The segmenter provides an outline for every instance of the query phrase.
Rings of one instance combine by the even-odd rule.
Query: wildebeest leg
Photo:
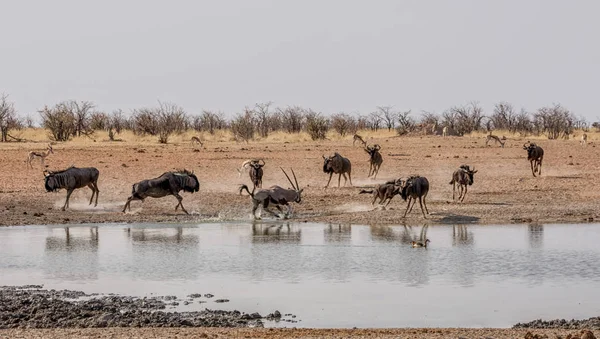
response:
[[[373,164],[374,163],[370,162],[370,168],[369,166],[368,176],[366,177],[370,177],[372,173]]]
[[[347,179],[344,173],[340,173],[338,176],[338,189],[340,186],[341,181],[341,177],[343,174],[346,182]]]
[[[419,201],[422,212],[423,215],[426,220],[427,218],[425,214],[424,207],[423,209],[422,197],[419,197]],[[414,203],[413,204],[414,206]]]
[[[348,176],[350,184],[350,186],[353,186],[351,178],[351,171],[352,170],[348,171]]]
[[[535,178],[536,176],[534,170],[534,161],[530,161],[532,173]]]
[[[256,210],[258,209],[259,205],[260,202],[257,200],[253,200],[253,205],[252,214],[254,219],[260,219],[260,215],[258,218],[256,215]]]
[[[392,196],[388,198],[388,201],[386,205],[384,206],[387,207],[389,205],[393,197],[393,194]]]
[[[333,172],[330,172],[330,176],[328,182],[325,187],[326,189],[330,183],[330,182],[332,178]]]
[[[177,210],[178,206],[182,206],[181,207],[183,212],[184,211],[187,214],[189,214],[182,204],[182,202],[183,198],[177,193],[174,194],[178,201],[178,205],[177,204],[175,210]]]
[[[69,205],[69,200],[70,196],[74,190],[75,189],[68,189],[65,203],[62,208],[61,210],[64,211],[65,211],[65,210]]]
[[[376,179],[379,169],[379,165],[375,165],[374,171],[373,175],[374,174],[373,178]]]
[[[542,161],[544,159],[540,159],[539,162],[539,170],[538,174],[541,175]]]
[[[99,189],[97,183],[98,182],[94,182],[94,187],[96,191],[96,198],[94,206],[95,207],[97,206],[99,194]]]
[[[423,196],[423,205],[425,206],[425,210],[427,214],[431,214],[428,211],[428,209],[426,203],[426,199],[428,192],[426,192]]]
[[[96,193],[96,191],[93,185],[93,183],[89,183],[87,186],[92,190],[92,195],[90,199],[90,201],[88,205],[91,205],[93,201],[93,199]]]
[[[453,181],[453,194],[452,198],[453,196],[453,202],[455,199],[455,194],[456,186],[456,182]]]
[[[374,194],[374,198],[372,202],[372,205],[374,205],[376,200],[377,200],[378,196],[376,193],[372,193]]]
[[[462,196],[461,202],[463,202],[468,190],[468,186],[466,184],[464,187],[464,192]]]
[[[407,217],[406,216],[409,211],[409,206],[410,208],[412,198],[410,197],[409,196],[407,207],[406,209],[403,217]]]

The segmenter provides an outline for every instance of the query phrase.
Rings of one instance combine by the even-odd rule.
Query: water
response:
[[[296,314],[301,321],[293,326],[318,327],[508,327],[518,322],[542,318],[585,318],[600,315],[600,304],[596,293],[600,285],[600,249],[596,240],[600,234],[599,225],[430,226],[426,235],[431,241],[428,248],[411,248],[409,241],[420,236],[421,227],[302,224],[202,224],[190,226],[161,224],[157,225],[114,225],[63,227],[49,226],[0,228],[0,285],[44,284],[45,288],[72,289],[93,292],[133,295],[175,295],[182,298],[191,293],[212,293],[217,298],[231,299],[230,303],[216,304],[210,299],[208,303],[185,306],[180,310],[195,310],[203,308],[238,310],[266,314],[275,310]]]

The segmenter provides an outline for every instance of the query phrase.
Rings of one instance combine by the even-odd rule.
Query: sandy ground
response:
[[[530,339],[539,338],[565,338],[570,334],[579,334],[579,330],[551,330],[477,329],[351,329],[344,330],[336,329],[244,329],[193,328],[146,328],[142,329],[120,328],[110,328],[106,329],[60,329],[56,330],[36,329],[0,330],[0,338],[68,338],[72,337],[83,338],[207,338],[348,338],[479,338],[509,339],[524,338]],[[596,331],[593,335],[598,336],[600,332]]]
[[[305,188],[302,203],[295,206],[295,220],[314,222],[372,224],[548,223],[577,223],[594,221],[600,212],[600,185],[596,179],[600,173],[600,150],[593,142],[582,148],[575,140],[537,140],[545,151],[542,176],[534,179],[522,145],[527,139],[509,140],[505,148],[485,145],[485,138],[424,136],[420,137],[394,137],[368,140],[381,145],[384,161],[377,180],[367,178],[368,156],[362,148],[352,146],[352,140],[289,143],[263,142],[244,144],[229,142],[209,143],[199,151],[188,143],[161,145],[152,143],[100,142],[84,144],[68,143],[54,145],[54,153],[46,159],[49,170],[61,170],[73,164],[79,167],[94,166],[100,170],[100,197],[98,207],[87,206],[91,191],[87,188],[77,190],[71,198],[69,211],[60,211],[67,192],[45,193],[42,169],[39,162],[34,163],[34,169],[28,169],[24,161],[29,150],[43,150],[44,144],[38,143],[0,144],[0,225],[118,222],[191,222],[233,220],[250,220],[251,202],[249,196],[238,196],[237,189],[241,183],[251,184],[246,172],[240,179],[236,170],[245,159],[263,157],[266,162],[263,187],[275,184],[290,187],[279,167],[294,168],[301,186]],[[132,183],[154,177],[174,168],[185,168],[195,171],[201,183],[200,193],[183,193],[185,206],[191,215],[174,210],[176,199],[172,197],[133,202],[131,214],[119,212],[131,192]],[[417,205],[407,218],[402,218],[406,203],[396,196],[386,210],[371,206],[371,195],[358,195],[360,189],[413,173],[428,177],[431,186],[427,204],[431,213],[425,221]],[[329,176],[322,172],[322,155],[332,154],[335,150],[349,158],[353,165],[353,186],[338,188],[336,175],[331,188],[323,189]],[[450,181],[453,170],[463,163],[476,168],[475,181],[463,203],[453,203]]]

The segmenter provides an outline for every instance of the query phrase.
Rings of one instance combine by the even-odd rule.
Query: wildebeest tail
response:
[[[364,189],[360,191],[359,194],[371,194],[375,191],[373,190],[366,190]]]
[[[247,185],[244,184],[240,186],[239,191],[240,196],[242,192],[245,189],[252,198],[254,197],[254,193],[255,187],[252,192],[250,192]]]

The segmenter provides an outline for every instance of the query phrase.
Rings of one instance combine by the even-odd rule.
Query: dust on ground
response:
[[[438,223],[455,224],[478,223],[574,223],[595,221],[600,210],[600,185],[596,179],[600,173],[600,150],[593,142],[584,147],[574,140],[535,140],[545,151],[541,177],[533,177],[522,145],[527,139],[508,139],[505,148],[485,145],[485,137],[451,137],[429,136],[397,137],[370,138],[369,143],[380,143],[384,161],[376,181],[366,177],[369,167],[367,153],[360,147],[352,145],[352,140],[283,142],[207,142],[201,149],[186,142],[163,145],[147,142],[103,142],[80,144],[71,142],[54,144],[54,153],[45,160],[49,170],[59,170],[74,165],[81,167],[94,166],[100,170],[99,184],[100,192],[98,207],[88,206],[91,189],[77,189],[71,198],[69,210],[61,211],[66,195],[64,190],[54,193],[45,193],[43,172],[38,160],[29,170],[25,163],[28,151],[42,149],[45,143],[12,143],[0,145],[0,225],[124,222],[196,222],[222,220],[250,221],[251,201],[247,195],[239,195],[239,184],[251,184],[247,174],[239,175],[237,169],[245,159],[260,158],[265,160],[263,186],[277,185],[291,187],[280,168],[293,168],[304,191],[301,204],[294,206],[296,221],[369,224]],[[180,168],[193,169],[200,181],[200,192],[192,194],[183,193],[183,203],[190,215],[175,210],[176,198],[170,197],[132,202],[131,212],[122,213],[121,209],[131,192],[132,184],[143,179],[154,178],[166,171]],[[402,218],[407,204],[397,195],[387,208],[373,207],[371,194],[358,194],[360,189],[414,173],[427,177],[431,187],[426,201],[431,215],[424,221],[418,202],[408,217]],[[331,187],[324,189],[329,176],[322,172],[323,157],[336,151],[351,160],[353,186],[337,188],[337,174],[332,178]],[[467,164],[479,170],[463,204],[452,202],[451,174],[460,164]]]

